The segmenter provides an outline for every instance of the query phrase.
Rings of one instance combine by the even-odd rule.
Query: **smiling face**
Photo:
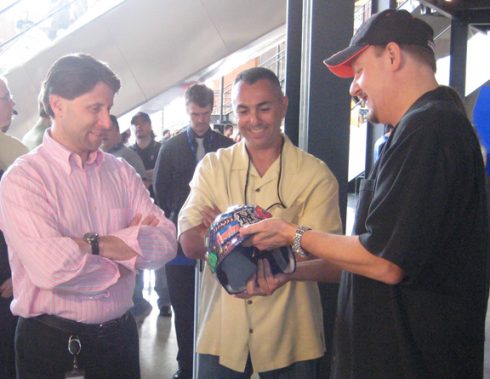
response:
[[[379,47],[371,46],[352,62],[352,68],[354,72],[354,77],[350,87],[350,92],[351,96],[356,96],[363,100],[368,110],[368,121],[375,123],[390,123],[386,116],[386,112],[389,108],[387,102],[389,95],[388,81],[386,78],[389,71],[386,71],[384,66],[386,59],[384,49]]]
[[[238,82],[233,88],[232,93],[233,108],[236,115],[238,127],[242,138],[245,139],[247,147],[249,151],[273,148],[280,146],[282,140],[280,127],[283,119],[286,113],[288,101],[286,97],[266,79],[261,79],[252,84],[242,81]]]
[[[50,104],[55,116],[52,131],[53,138],[71,151],[77,154],[82,158],[82,162],[85,162],[89,153],[95,151],[99,148],[107,130],[111,129],[110,110],[113,104],[114,93],[111,88],[102,82],[98,82],[92,90],[77,97],[72,100],[66,99],[58,95],[50,95]]]

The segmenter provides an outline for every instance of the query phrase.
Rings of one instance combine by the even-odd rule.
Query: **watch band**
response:
[[[303,234],[307,231],[311,230],[311,228],[307,226],[301,225],[297,227],[292,247],[293,252],[297,254],[298,256],[303,257],[308,257],[309,255],[301,246],[301,241]]]
[[[91,246],[92,254],[95,255],[99,255],[99,236],[98,234],[93,232],[89,232],[84,235],[83,239]]]

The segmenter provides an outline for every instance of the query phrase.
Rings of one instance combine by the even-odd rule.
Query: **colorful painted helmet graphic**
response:
[[[261,251],[253,247],[243,246],[243,242],[247,240],[249,236],[240,236],[239,230],[243,226],[255,223],[272,216],[270,213],[257,206],[246,205],[228,207],[227,211],[217,216],[209,229],[206,240],[207,250],[206,256],[208,265],[212,272],[216,274],[219,281],[228,293],[235,294],[245,291],[247,282],[257,271],[257,263],[259,259],[267,259],[274,274],[279,272],[290,273],[294,272],[296,264],[294,254],[289,246],[276,249],[272,251]]]

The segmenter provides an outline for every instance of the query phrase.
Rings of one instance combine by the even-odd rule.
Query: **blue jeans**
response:
[[[232,370],[219,364],[219,357],[217,356],[203,354],[199,354],[199,358],[198,379],[249,379],[253,373],[253,369],[250,358],[248,359],[245,370],[243,373]],[[259,373],[259,377],[262,379],[318,379],[318,367],[319,359],[315,359],[313,360],[301,361],[280,369]]]
[[[169,292],[165,270],[165,266],[155,271],[155,286],[154,288],[158,296],[157,304],[160,309],[163,306],[171,304]],[[135,282],[135,286],[133,294],[133,301],[136,307],[140,305],[147,302],[143,296],[144,284],[144,276],[143,271],[138,270],[136,274]]]

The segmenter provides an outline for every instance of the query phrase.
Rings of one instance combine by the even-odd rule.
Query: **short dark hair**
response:
[[[208,106],[212,109],[214,105],[214,94],[213,90],[202,84],[194,84],[186,90],[185,95],[185,101],[186,105],[193,103],[198,105],[199,107],[204,108]]]
[[[72,100],[81,95],[90,91],[95,87],[97,83],[102,82],[109,86],[115,94],[118,92],[121,86],[120,80],[107,64],[97,60],[90,55],[78,53],[64,56],[60,58],[51,66],[43,83],[42,84],[40,98],[48,115],[54,118],[54,114],[49,103],[49,95],[55,94],[67,99]]]
[[[140,119],[145,122],[149,123],[151,126],[151,119],[148,113],[142,112],[138,112],[138,113],[134,115],[131,119],[131,124],[135,126],[138,121],[138,119]]]
[[[436,60],[435,55],[433,50],[427,47],[420,46],[418,45],[400,44],[400,49],[410,55],[416,60],[420,63],[424,64],[430,67],[435,74],[436,71]],[[386,45],[375,45],[375,51],[378,56],[382,54],[386,47]]]
[[[111,122],[112,126],[113,127],[115,127],[119,132],[119,126],[118,121],[116,116],[111,114],[110,117]]]
[[[242,81],[248,84],[253,84],[260,80],[268,80],[278,91],[283,96],[281,85],[278,78],[274,72],[270,70],[263,67],[254,67],[249,69],[245,70],[238,74],[234,81],[234,85],[235,85]]]
[[[224,124],[223,129],[224,130],[233,129],[233,125],[231,124]]]
[[[435,54],[433,50],[429,48],[416,45],[412,45],[402,44],[401,49],[406,52],[413,57],[420,63],[428,65],[432,70],[435,73],[437,69]]]

